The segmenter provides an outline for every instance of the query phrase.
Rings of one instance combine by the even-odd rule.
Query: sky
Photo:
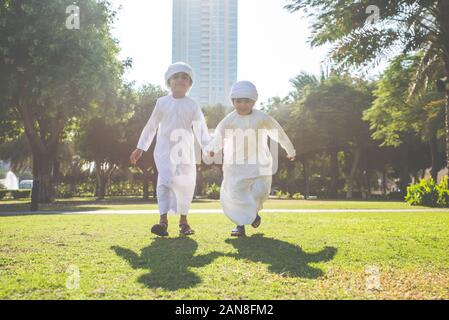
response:
[[[277,96],[284,97],[293,89],[289,80],[303,71],[319,75],[321,63],[325,60],[327,48],[311,48],[307,41],[310,35],[308,23],[300,13],[290,13],[284,7],[286,0],[239,0],[238,33],[238,80],[250,80],[257,86],[260,96],[258,103],[265,102],[271,97]],[[171,62],[172,16],[172,0],[111,0],[115,9],[121,7],[112,31],[114,37],[118,39],[122,50],[120,54],[121,60],[129,57],[133,59],[133,68],[126,73],[125,80],[134,81],[139,85],[147,83],[164,86],[164,73]]]

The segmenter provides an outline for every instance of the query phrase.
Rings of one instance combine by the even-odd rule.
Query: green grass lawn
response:
[[[264,203],[264,209],[405,209],[426,208],[418,206],[412,206],[402,201],[352,201],[318,200],[283,200],[271,199]],[[59,199],[54,203],[46,205],[40,205],[40,210],[44,211],[73,210],[77,211],[90,210],[134,210],[157,209],[157,204],[154,200],[146,201],[139,198],[127,198],[123,197],[111,198],[107,198],[104,200],[97,200],[94,198],[87,197],[83,198]],[[29,211],[30,205],[29,200],[4,201],[4,200],[0,202],[0,212],[6,212]],[[219,200],[211,200],[205,199],[203,200],[195,200],[190,207],[193,209],[221,209]]]
[[[158,219],[157,215],[37,215],[0,217],[0,299],[349,299],[353,298],[372,299],[422,299],[449,299],[449,212],[410,212],[370,213],[262,213],[262,226],[258,229],[248,228],[248,238],[234,239],[228,235],[233,224],[222,214],[190,214],[190,223],[198,233],[190,238],[178,237],[176,216],[170,216],[169,238],[158,238],[149,233],[149,227]],[[307,202],[269,201],[267,205],[278,208],[282,205],[303,208]],[[369,207],[371,203],[351,203],[339,202],[340,208]],[[216,201],[211,204],[200,202],[193,206],[217,207]],[[316,202],[316,208],[320,208],[327,203],[335,208],[336,204],[331,202]],[[72,267],[79,271],[79,288],[76,283]],[[389,208],[398,208],[401,204],[393,203]],[[387,204],[380,203],[381,208],[387,208]]]

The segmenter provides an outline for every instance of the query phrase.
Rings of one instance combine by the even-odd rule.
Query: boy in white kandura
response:
[[[155,163],[158,171],[157,192],[157,198],[160,214],[160,221],[151,228],[151,232],[159,236],[168,236],[168,224],[167,213],[172,212],[180,214],[179,226],[181,235],[192,235],[195,231],[188,225],[187,216],[193,196],[196,183],[196,162],[194,148],[194,134],[202,148],[210,140],[204,116],[198,104],[186,95],[193,83],[194,77],[192,68],[187,63],[179,62],[170,65],[165,75],[166,82],[171,91],[169,95],[159,98],[156,103],[154,110],[141,135],[136,149],[130,156],[131,163],[135,164],[139,159],[144,151],[148,150],[157,131],[157,140],[154,152]]]
[[[225,117],[218,125],[212,140],[204,149],[212,158],[219,150],[223,149],[224,160],[223,165],[223,180],[220,193],[220,199],[225,215],[238,226],[231,232],[231,236],[245,236],[245,225],[251,224],[255,229],[261,224],[261,218],[258,213],[262,209],[263,203],[268,197],[270,192],[273,170],[273,160],[268,145],[268,136],[281,145],[286,150],[288,159],[294,161],[296,152],[290,140],[278,122],[270,116],[257,109],[253,109],[258,97],[257,89],[250,81],[240,81],[233,85],[230,96],[235,110]]]

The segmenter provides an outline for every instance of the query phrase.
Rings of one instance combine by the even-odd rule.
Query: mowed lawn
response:
[[[190,222],[197,234],[189,238],[178,236],[176,216],[170,216],[169,238],[157,238],[149,232],[150,226],[157,221],[157,215],[61,215],[57,214],[0,216],[0,299],[354,299],[449,299],[449,216],[449,212],[331,213],[262,213],[262,225],[257,229],[247,228],[248,237],[236,239],[228,235],[234,225],[222,214],[190,214]],[[411,207],[399,202],[291,201],[270,200],[264,208],[367,209],[407,209]],[[106,202],[100,209],[127,208],[148,209],[153,207],[143,204],[113,204]],[[219,208],[218,202],[194,202],[202,208]],[[0,204],[0,211],[11,205]]]
[[[158,209],[157,202],[153,200],[146,201],[138,198],[128,198],[124,197],[110,198],[103,200],[97,200],[91,197],[82,198],[60,199],[54,203],[49,205],[41,204],[39,210],[46,211],[53,211],[57,210],[68,211],[116,210],[154,210]],[[316,200],[300,200],[270,199],[264,203],[264,209],[425,209],[425,207],[413,206],[401,201],[338,201]],[[4,200],[0,202],[0,213],[6,212],[29,211],[30,205],[29,200],[11,201]],[[191,209],[221,209],[220,202],[217,200],[199,199],[201,200],[194,200],[191,205]]]

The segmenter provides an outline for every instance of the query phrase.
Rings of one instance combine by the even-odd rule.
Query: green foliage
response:
[[[73,192],[71,190],[69,185],[64,183],[63,183],[56,185],[55,190],[56,198],[70,198],[74,196]]]
[[[411,185],[407,188],[407,194],[405,199],[409,204],[414,205],[419,205],[433,207],[449,207],[449,196],[448,181],[447,177],[443,177],[445,178],[437,185],[432,178],[426,179],[421,179],[419,183]]]
[[[292,198],[296,200],[299,200],[304,198],[303,194],[302,196],[301,193],[297,192],[293,194]]]
[[[219,199],[220,197],[220,186],[214,183],[212,184],[207,186],[206,189],[206,194],[208,198],[213,199]]]
[[[1,189],[0,192],[0,200],[5,199],[22,199],[29,198],[31,195],[31,190],[13,190]]]
[[[84,183],[76,184],[72,190],[69,184],[65,183],[61,183],[56,186],[56,194],[57,198],[85,197],[90,197],[94,196],[95,192],[95,183],[91,182],[86,182]],[[133,196],[138,197],[142,196],[143,192],[143,186],[141,182],[136,182],[123,181],[119,182],[110,183],[107,188],[106,193],[107,196]]]
[[[127,181],[123,181],[125,182],[112,183],[109,185],[106,192],[108,196],[142,196],[143,192],[143,186],[141,182],[134,182],[132,183]]]
[[[275,196],[279,199],[286,199],[290,198],[290,193],[288,192],[284,192],[281,190],[279,190],[275,192]]]

